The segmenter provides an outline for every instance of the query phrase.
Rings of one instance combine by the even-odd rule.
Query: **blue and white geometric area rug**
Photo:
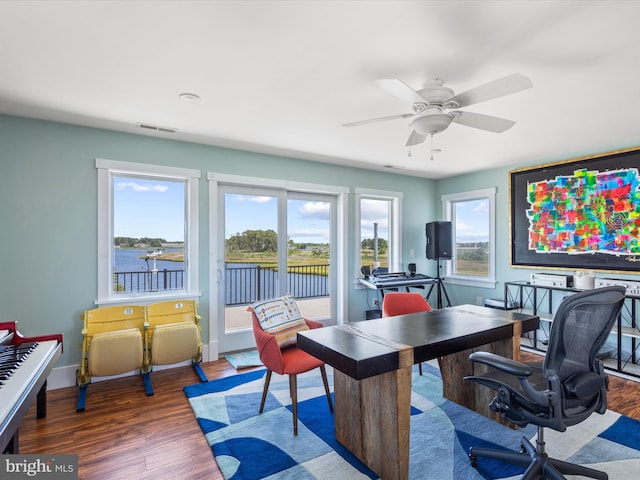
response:
[[[257,479],[288,480],[325,479],[329,480],[374,479],[379,478],[335,440],[333,417],[329,410],[318,370],[298,376],[298,436],[293,436],[288,377],[273,374],[264,413],[258,414],[265,370],[257,370],[183,388],[225,479],[242,480]],[[425,364],[424,376],[413,373],[409,477],[413,480],[519,479],[524,469],[494,460],[479,457],[476,469],[470,466],[468,451],[471,446],[505,448],[518,451],[521,437],[534,438],[536,430],[532,425],[518,431],[507,428],[443,398],[441,381],[438,369]],[[588,420],[561,433],[545,428],[546,449],[550,456],[606,471],[612,480],[640,479],[640,422],[609,411],[604,415],[593,414]],[[332,386],[331,368],[326,367]]]

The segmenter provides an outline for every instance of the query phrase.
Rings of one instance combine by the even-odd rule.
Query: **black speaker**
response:
[[[445,221],[434,221],[426,224],[426,255],[427,259],[452,259],[452,226],[451,222]]]
[[[409,263],[408,265],[408,269],[411,276],[415,276],[416,272],[416,264],[414,263]]]

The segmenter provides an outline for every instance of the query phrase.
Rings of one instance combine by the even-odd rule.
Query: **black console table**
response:
[[[526,281],[505,282],[504,289],[504,305],[517,304],[516,311],[529,313],[539,316],[542,330],[531,332],[528,340],[523,340],[522,345],[543,353],[546,349],[546,342],[549,330],[557,307],[564,297],[582,291],[577,288],[536,285]],[[608,342],[601,352],[604,365],[608,369],[640,378],[640,320],[638,316],[638,309],[640,305],[640,296],[626,295],[625,303],[619,319],[614,326],[611,333],[615,337],[615,342]],[[615,347],[611,348],[611,343],[615,343]]]

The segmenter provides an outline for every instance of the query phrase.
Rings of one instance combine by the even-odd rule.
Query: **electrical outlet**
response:
[[[410,249],[410,258],[414,258],[415,256],[415,249]]]
[[[483,298],[481,296],[477,296],[476,299],[476,305],[481,306],[483,305]]]
[[[373,299],[372,304],[373,307],[375,308],[379,308],[379,303],[378,299]]]

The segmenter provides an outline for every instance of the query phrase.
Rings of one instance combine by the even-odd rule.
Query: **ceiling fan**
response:
[[[500,133],[512,127],[516,122],[502,118],[481,114],[456,110],[463,107],[515,93],[533,87],[530,79],[520,74],[513,74],[474,88],[455,96],[453,90],[443,85],[443,80],[435,79],[424,82],[421,89],[415,90],[400,80],[394,79],[382,79],[374,82],[380,87],[392,95],[411,104],[413,112],[347,123],[342,126],[351,127],[384,121],[403,118],[412,118],[410,124],[411,132],[406,144],[407,147],[423,143],[427,137],[443,131],[453,122],[470,127]]]

